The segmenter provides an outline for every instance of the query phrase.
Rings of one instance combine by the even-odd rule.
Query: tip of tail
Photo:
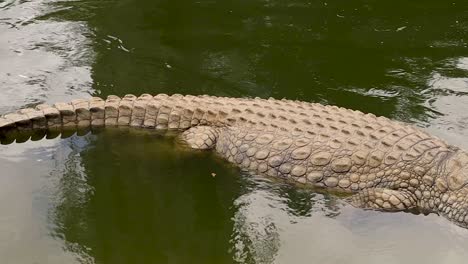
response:
[[[76,134],[78,136],[83,136],[92,133],[94,134],[99,132],[101,129],[96,127],[95,129],[90,127],[77,129],[78,128],[57,128],[39,129],[35,128],[25,129],[18,129],[18,127],[11,127],[11,126],[7,128],[5,127],[0,128],[0,145],[8,145],[14,143],[23,143],[29,141],[37,141],[45,139],[63,138],[67,138],[72,136]]]

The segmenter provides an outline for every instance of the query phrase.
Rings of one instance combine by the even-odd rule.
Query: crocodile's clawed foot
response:
[[[214,148],[218,137],[217,132],[213,127],[205,126],[198,126],[190,128],[180,135],[183,142],[189,145],[188,146],[194,149],[198,149],[203,150],[210,149]]]
[[[396,190],[381,188],[374,188],[363,190],[345,200],[354,206],[365,209],[370,209],[386,211],[403,211],[412,209],[416,207],[416,200],[414,196],[410,193],[406,191],[402,190]]]

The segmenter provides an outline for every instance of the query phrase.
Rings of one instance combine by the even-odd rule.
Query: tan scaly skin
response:
[[[442,215],[461,226],[468,227],[468,157],[467,153],[412,126],[385,118],[337,107],[297,101],[268,99],[229,98],[212,96],[152,95],[145,94],[139,97],[127,95],[122,98],[110,96],[105,100],[96,97],[85,100],[75,100],[70,103],[58,103],[52,106],[40,105],[0,117],[0,138],[4,144],[19,131],[50,130],[65,130],[109,126],[126,126],[160,130],[175,130],[184,131],[180,137],[193,149],[215,149],[217,153],[229,161],[251,172],[285,179],[308,185],[352,193],[348,201],[357,207],[387,211],[415,210],[426,213],[434,212]]]

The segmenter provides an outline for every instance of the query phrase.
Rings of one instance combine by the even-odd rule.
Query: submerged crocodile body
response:
[[[160,130],[179,130],[184,132],[179,136],[191,147],[197,149],[213,149],[227,160],[254,173],[287,179],[303,184],[352,193],[348,201],[358,207],[388,211],[414,210],[426,213],[433,212],[444,216],[459,225],[468,228],[468,154],[457,148],[412,126],[385,118],[337,107],[297,101],[268,99],[229,98],[212,96],[152,95],[145,94],[138,97],[129,94],[123,97],[110,96],[105,100],[95,97],[85,100],[75,100],[69,103],[58,103],[52,106],[43,104],[0,117],[0,139],[6,144],[15,135],[34,130],[57,131],[109,126],[126,126]]]

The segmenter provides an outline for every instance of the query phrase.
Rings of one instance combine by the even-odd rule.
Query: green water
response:
[[[468,3],[464,1],[412,1],[332,0],[328,1],[276,0],[199,1],[167,0],[110,0],[42,1],[0,0],[0,114],[42,102],[49,103],[92,95],[158,93],[207,94],[211,95],[288,98],[337,105],[372,113],[415,124],[449,142],[468,149]],[[465,263],[468,258],[468,232],[435,215],[368,212],[351,207],[335,196],[252,176],[233,167],[212,154],[184,150],[174,142],[174,138],[141,131],[106,130],[97,134],[0,146],[0,263],[272,263]]]

